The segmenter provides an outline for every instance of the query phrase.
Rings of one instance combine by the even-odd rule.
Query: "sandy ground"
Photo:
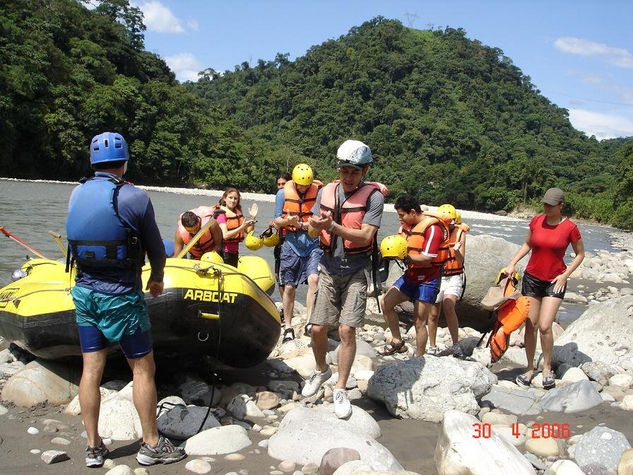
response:
[[[49,406],[43,405],[32,408],[19,408],[3,402],[10,412],[0,418],[0,474],[11,474],[20,473],[57,474],[63,471],[67,475],[85,473],[84,458],[85,439],[81,437],[83,427],[79,416],[70,416],[63,413],[63,406]],[[353,403],[366,410],[379,422],[382,432],[379,442],[388,448],[406,469],[422,474],[436,474],[433,457],[440,425],[422,421],[397,419],[390,415],[382,405],[365,398]],[[521,417],[520,421],[530,426],[534,423],[569,424],[571,435],[584,433],[600,423],[623,433],[633,442],[633,426],[623,412],[606,404],[579,414],[545,413],[537,417]],[[217,456],[212,464],[212,474],[222,474],[246,469],[251,474],[269,473],[280,462],[269,457],[265,449],[256,446],[264,437],[252,431],[248,431],[253,444],[239,452],[247,458],[241,461],[226,461],[223,456]],[[246,370],[225,369],[218,372],[222,383],[245,382],[255,386],[267,384],[270,368],[265,364]],[[139,467],[134,457],[138,449],[138,442],[115,442],[110,446],[112,459],[118,464],[125,464],[133,468]],[[159,383],[159,398],[173,392],[173,375],[178,373],[170,362],[161,360],[159,354],[157,379]],[[30,454],[31,449],[47,450],[51,449],[66,450],[71,460],[47,466],[40,458],[40,454]],[[125,377],[126,372],[125,364],[119,357],[110,361],[105,379]],[[512,380],[521,372],[521,368],[498,365],[491,368],[501,379]],[[173,465],[149,467],[150,473],[187,473],[184,461]],[[41,430],[45,419],[57,419],[68,427],[56,433],[47,433]],[[57,446],[50,443],[51,439],[58,436],[72,441],[70,446]],[[191,372],[197,366],[201,376],[211,368],[199,365],[188,368]],[[29,435],[26,430],[31,426],[40,429],[40,434]],[[181,364],[178,369],[184,373],[187,368]]]

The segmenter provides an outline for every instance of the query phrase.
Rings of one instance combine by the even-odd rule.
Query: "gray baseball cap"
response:
[[[559,205],[559,204],[564,202],[564,193],[561,189],[557,188],[549,188],[546,192],[542,200],[543,203],[553,206]]]

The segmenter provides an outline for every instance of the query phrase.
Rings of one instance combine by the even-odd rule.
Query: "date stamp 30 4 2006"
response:
[[[571,435],[570,427],[568,423],[534,423],[527,429],[531,430],[531,438],[543,438],[566,439],[570,437]],[[492,427],[490,423],[473,423],[473,438],[490,438],[492,435]],[[519,423],[514,422],[511,426],[511,433],[515,438],[519,438],[521,434]]]

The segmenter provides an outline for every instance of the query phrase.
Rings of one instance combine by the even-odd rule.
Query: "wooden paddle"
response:
[[[4,228],[3,226],[0,226],[0,230],[4,235],[13,240],[24,247],[31,252],[39,257],[45,259],[49,259],[38,251]]]
[[[214,219],[209,219],[200,229],[196,234],[185,247],[181,250],[179,254],[174,257],[178,258],[183,258],[189,251],[201,238],[204,233],[212,226],[215,221]]]

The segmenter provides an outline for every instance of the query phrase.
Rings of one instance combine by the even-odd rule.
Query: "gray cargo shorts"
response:
[[[323,326],[336,327],[340,324],[344,324],[354,328],[362,326],[365,315],[367,296],[367,281],[364,269],[345,275],[330,274],[322,267],[319,276],[318,291],[314,309],[311,315],[310,323]]]

